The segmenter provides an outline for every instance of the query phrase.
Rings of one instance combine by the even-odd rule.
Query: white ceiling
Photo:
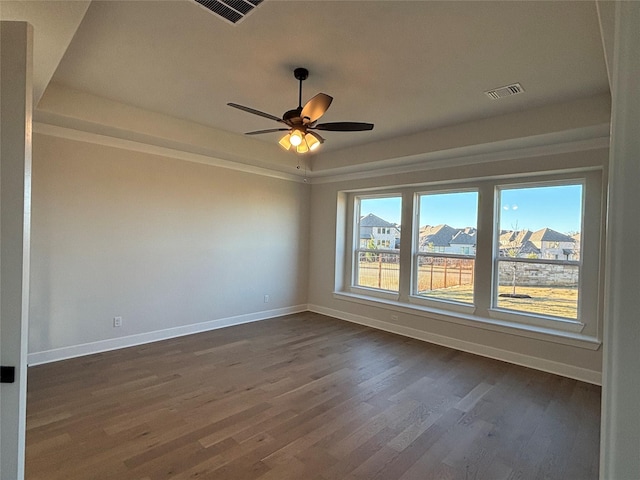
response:
[[[231,25],[189,0],[163,1],[92,1],[51,80],[56,83],[116,101],[234,133],[277,127],[277,123],[227,107],[226,102],[235,102],[280,116],[297,105],[297,83],[291,71],[300,65],[310,69],[310,78],[304,83],[303,102],[319,91],[335,97],[323,121],[361,121],[375,123],[373,132],[326,132],[323,150],[328,151],[584,97],[609,91],[595,2],[587,1],[522,2],[448,1],[289,1],[267,0],[238,25]],[[5,3],[42,3],[59,12],[48,17],[51,24],[72,23],[78,14],[77,2],[4,2]],[[519,81],[526,93],[497,101],[486,98],[483,91]],[[258,138],[273,144],[279,135],[269,133]],[[39,36],[36,24],[36,44],[50,40]]]

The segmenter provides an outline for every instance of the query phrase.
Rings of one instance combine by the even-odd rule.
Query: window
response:
[[[580,264],[579,240],[581,234],[583,194],[583,184],[565,184],[565,185],[498,187],[497,194],[499,218],[499,230],[494,241],[497,251],[494,276],[497,283],[493,305],[498,308],[570,319],[578,319]]]
[[[401,211],[401,196],[378,196],[376,197],[356,197],[354,208],[356,215],[356,227],[354,231],[358,232],[358,241],[353,243],[357,246],[354,253],[353,286],[392,292],[399,292],[399,245],[400,233],[399,226]]]
[[[602,172],[597,170],[511,178],[508,183],[499,178],[484,178],[443,185],[408,185],[389,192],[342,192],[344,215],[337,216],[348,221],[339,229],[349,236],[342,245],[352,247],[344,250],[343,268],[336,269],[336,297],[377,307],[383,301],[386,309],[473,326],[483,326],[494,331],[510,331],[514,328],[536,338],[546,335],[556,335],[555,341],[593,348],[599,338],[602,297],[600,269],[602,226]]]
[[[417,195],[418,225],[414,230],[415,255],[414,260],[414,295],[436,300],[445,300],[473,304],[474,290],[475,249],[476,248],[478,192],[447,192],[445,193],[426,193]]]

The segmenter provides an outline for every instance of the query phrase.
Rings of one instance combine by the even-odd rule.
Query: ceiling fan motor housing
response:
[[[285,122],[289,122],[295,125],[298,124],[302,124],[301,111],[302,113],[302,107],[298,107],[298,108],[291,110],[288,111],[283,114],[283,119]]]

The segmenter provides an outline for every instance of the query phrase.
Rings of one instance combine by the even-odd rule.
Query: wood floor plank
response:
[[[598,475],[600,389],[592,385],[429,344],[308,312],[30,368],[28,376],[27,445],[26,480],[146,480],[169,479],[315,480],[508,479],[596,479]]]

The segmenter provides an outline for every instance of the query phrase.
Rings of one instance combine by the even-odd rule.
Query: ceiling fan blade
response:
[[[300,115],[306,125],[314,122],[324,114],[329,107],[333,99],[331,96],[323,93],[318,93],[305,104]]]
[[[247,132],[244,134],[249,135],[255,135],[268,133],[284,131],[288,131],[290,129],[288,128],[281,128],[277,129],[270,129],[255,131]]]
[[[286,123],[280,118],[270,114],[248,107],[234,103],[228,103],[227,105],[241,110],[250,113],[266,118],[282,123]]]
[[[373,130],[374,125],[370,123],[356,122],[332,122],[328,123],[317,124],[314,128],[318,130],[333,131],[344,131],[349,132],[362,131]]]
[[[319,133],[314,131],[307,132],[316,137],[321,144],[325,142],[325,140]]]

